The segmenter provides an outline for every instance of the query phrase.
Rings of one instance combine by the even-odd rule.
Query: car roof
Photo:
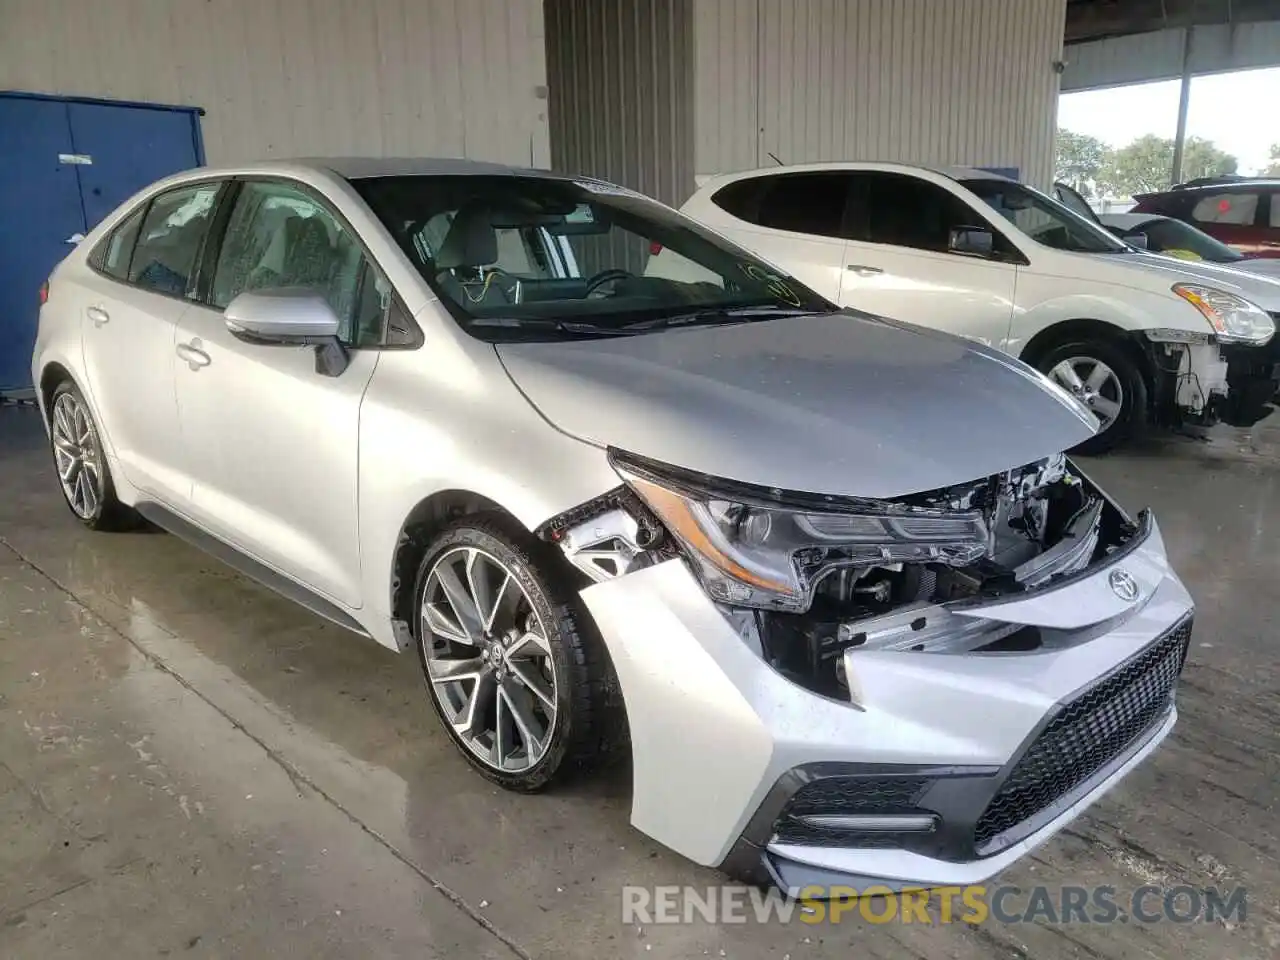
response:
[[[271,160],[203,167],[185,172],[189,176],[210,177],[292,173],[310,171],[323,174],[334,174],[347,180],[407,176],[529,176],[550,179],[569,179],[564,175],[545,170],[457,158],[308,157],[304,158]]]
[[[1273,189],[1280,188],[1280,178],[1270,177],[1257,177],[1225,176],[1218,178],[1204,178],[1194,179],[1182,184],[1175,185],[1169,190],[1178,192],[1212,190],[1257,188],[1259,187]]]
[[[379,177],[473,175],[496,176],[533,176],[557,179],[568,179],[563,175],[549,171],[504,164],[456,158],[402,158],[338,157],[334,158],[304,159],[294,162],[321,166],[347,179],[365,179]]]
[[[1014,182],[1001,174],[966,166],[932,167],[893,161],[822,161],[816,162],[778,165],[721,173],[706,179],[699,191],[709,187],[718,188],[734,181],[781,174],[821,172],[899,172],[915,174],[926,173],[957,181],[978,179]]]
[[[1132,227],[1160,220],[1170,220],[1167,216],[1149,213],[1137,213],[1128,212],[1124,213],[1105,213],[1100,215],[1100,219],[1104,224],[1124,228]]]

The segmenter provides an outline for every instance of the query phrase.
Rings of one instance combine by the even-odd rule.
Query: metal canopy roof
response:
[[[1280,0],[1068,0],[1064,40],[1069,44],[1180,27],[1220,24],[1241,24],[1280,19]]]

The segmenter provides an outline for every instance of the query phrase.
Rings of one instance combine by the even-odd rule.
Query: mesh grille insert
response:
[[[1003,833],[1028,820],[1079,786],[1121,753],[1165,713],[1171,701],[1193,624],[1188,619],[1111,675],[1064,706],[1024,753],[976,823],[974,843],[984,854],[995,851],[981,849]]]

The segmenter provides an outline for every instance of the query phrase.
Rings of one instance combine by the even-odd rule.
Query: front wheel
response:
[[[417,577],[414,626],[417,646],[432,703],[454,744],[480,773],[507,789],[525,792],[540,790],[569,769],[599,763],[612,753],[621,716],[612,669],[603,645],[563,579],[563,571],[545,546],[499,513],[461,518],[440,532],[426,552]]]
[[[1147,426],[1149,398],[1146,379],[1138,366],[1123,348],[1108,341],[1099,339],[1065,343],[1053,347],[1040,358],[1036,366],[1052,380],[1083,403],[1098,420],[1098,434],[1073,448],[1073,453],[1098,454],[1111,451],[1140,436]]]

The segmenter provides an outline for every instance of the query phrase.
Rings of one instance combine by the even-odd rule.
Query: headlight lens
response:
[[[810,605],[813,587],[833,568],[909,562],[946,561],[963,565],[984,556],[988,542],[987,526],[981,511],[949,511],[875,503],[818,511],[758,501],[705,489],[628,462],[614,462],[615,469],[684,547],[711,598],[743,606],[803,612]]]
[[[1175,284],[1171,290],[1195,307],[1208,322],[1217,334],[1220,341],[1249,343],[1261,345],[1267,342],[1275,333],[1275,321],[1258,306],[1236,295],[1211,287],[1194,284]]]

